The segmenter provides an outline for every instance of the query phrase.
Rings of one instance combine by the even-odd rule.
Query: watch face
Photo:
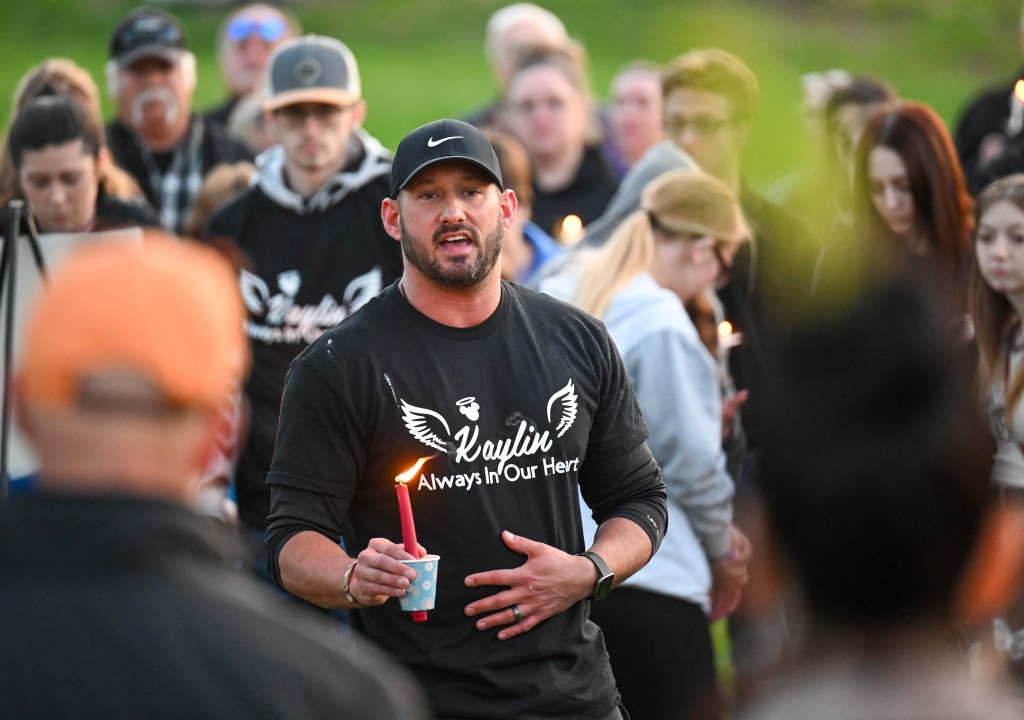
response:
[[[594,592],[593,599],[596,600],[600,600],[610,593],[613,586],[615,575],[610,573],[599,578]]]
[[[599,576],[594,588],[592,596],[592,600],[599,600],[606,596],[612,589],[615,577],[614,574],[602,558],[597,553],[590,551],[586,551],[578,555],[586,557],[597,567]]]

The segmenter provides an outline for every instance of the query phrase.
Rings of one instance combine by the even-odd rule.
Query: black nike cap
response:
[[[419,171],[437,162],[447,160],[463,160],[475,164],[487,173],[502,190],[503,182],[499,164],[493,149],[486,137],[475,127],[465,122],[452,119],[441,119],[422,126],[407,134],[399,143],[391,170],[391,197],[396,198],[399,191],[405,187]]]

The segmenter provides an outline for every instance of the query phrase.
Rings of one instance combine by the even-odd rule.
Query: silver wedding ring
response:
[[[510,608],[514,617],[513,623],[519,623],[522,619],[522,615],[517,605],[513,604]]]

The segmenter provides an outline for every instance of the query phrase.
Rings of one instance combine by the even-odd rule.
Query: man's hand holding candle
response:
[[[354,601],[361,606],[370,606],[381,605],[390,598],[403,596],[408,588],[411,580],[415,578],[415,572],[399,561],[412,558],[402,544],[393,542],[384,538],[373,538],[367,548],[360,552],[355,560],[356,564],[349,575],[348,590]],[[418,545],[419,557],[426,553],[422,545]]]

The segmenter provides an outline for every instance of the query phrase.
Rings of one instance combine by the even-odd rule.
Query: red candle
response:
[[[418,557],[418,544],[408,489],[404,482],[400,482],[396,484],[396,490],[398,501],[400,514],[403,542],[405,550],[414,557]]]
[[[412,468],[396,477],[396,491],[399,508],[404,549],[415,558],[419,558],[418,544],[408,488],[406,484],[429,458],[420,458]],[[412,611],[412,621],[418,623],[427,621],[427,611]]]

